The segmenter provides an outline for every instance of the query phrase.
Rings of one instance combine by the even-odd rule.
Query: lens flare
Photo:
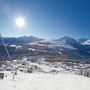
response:
[[[26,23],[24,18],[22,17],[18,17],[16,20],[16,25],[20,28],[24,27],[25,23]]]

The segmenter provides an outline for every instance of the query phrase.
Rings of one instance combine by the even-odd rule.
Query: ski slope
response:
[[[15,76],[15,80],[12,80],[13,75],[12,74],[11,72],[3,72],[8,76],[6,77],[2,80],[0,80],[0,90],[90,90],[90,78],[85,77],[83,76],[71,74],[60,73],[58,74],[42,73],[38,72],[32,73],[28,73],[18,72],[17,76]]]

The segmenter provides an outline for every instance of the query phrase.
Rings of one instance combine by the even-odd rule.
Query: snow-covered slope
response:
[[[81,44],[87,45],[90,45],[90,39],[88,40]]]
[[[61,47],[71,49],[76,49],[74,47],[68,44],[63,40],[61,41],[57,40],[53,40],[51,46],[52,47]]]
[[[0,90],[90,90],[90,80],[89,78],[77,75],[67,74],[63,73],[55,75],[51,74],[41,73],[35,73],[29,74],[18,72],[17,77],[16,75],[15,80],[12,80],[12,76],[13,77],[11,73],[12,72],[5,72],[7,75],[8,76],[3,79],[5,80],[0,80]]]
[[[65,36],[67,37],[59,38],[61,39],[52,40],[52,44],[53,42],[54,44],[65,48],[72,49],[76,49],[83,48],[83,45],[81,44],[76,40],[72,38]]]
[[[50,45],[49,46],[53,48],[55,47],[62,48],[60,47],[71,49],[77,49],[71,45],[74,44],[78,43],[77,42],[77,41],[69,37],[63,37],[63,38],[51,40],[42,40],[41,42],[49,43]]]

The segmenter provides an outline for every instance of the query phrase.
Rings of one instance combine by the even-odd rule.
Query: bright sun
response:
[[[25,21],[23,17],[18,17],[16,20],[16,25],[20,28],[24,26],[26,22]]]

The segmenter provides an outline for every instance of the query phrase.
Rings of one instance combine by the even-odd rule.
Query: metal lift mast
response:
[[[0,36],[2,43],[3,44],[7,54],[10,61],[12,61],[12,59],[8,51],[7,47],[1,34],[0,32]]]

